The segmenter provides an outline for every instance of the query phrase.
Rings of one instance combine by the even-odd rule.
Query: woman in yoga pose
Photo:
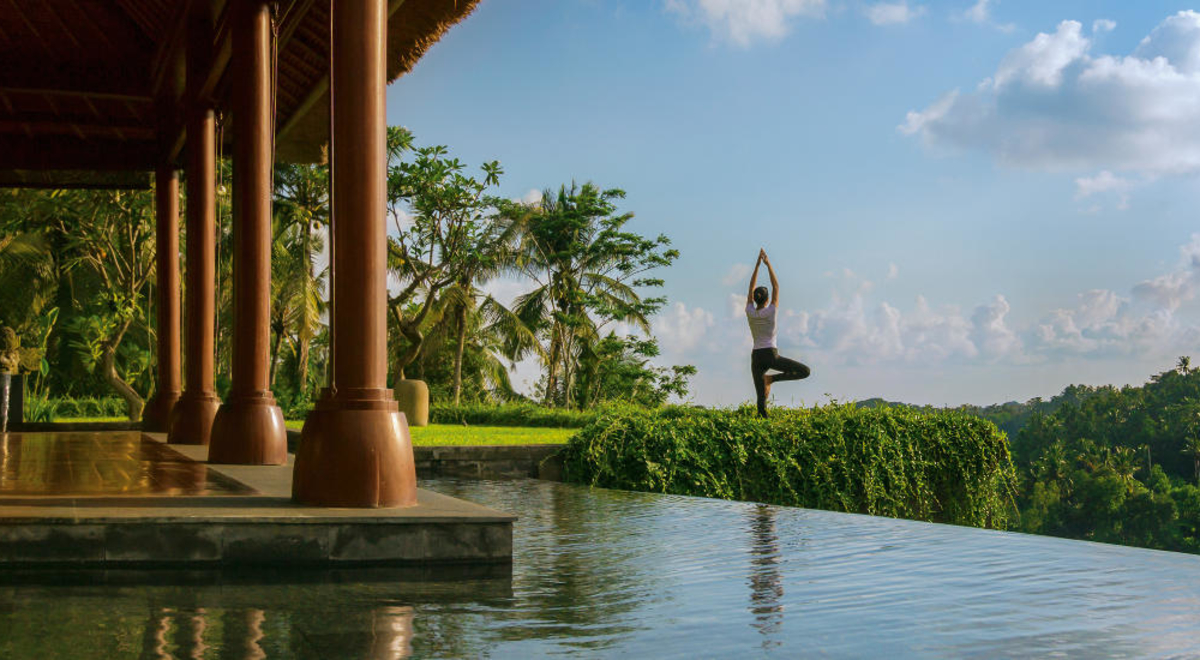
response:
[[[777,279],[765,250],[760,249],[748,290],[746,313],[753,340],[751,367],[757,398],[757,409],[761,417],[767,418],[766,403],[773,383],[808,378],[811,370],[805,365],[794,360],[779,356],[776,346],[776,320],[779,295],[779,287]],[[772,290],[756,285],[759,268],[764,262],[767,266]],[[781,373],[766,374],[772,369]]]

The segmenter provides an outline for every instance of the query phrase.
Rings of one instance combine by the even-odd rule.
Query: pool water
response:
[[[534,657],[561,654],[589,657],[683,658],[734,657],[1200,657],[1200,557],[1041,537],[793,508],[595,489],[533,480],[499,481],[429,480],[421,486],[517,514],[513,566],[410,570],[372,569],[256,574],[210,572],[0,573],[0,657],[155,658],[270,658]]]

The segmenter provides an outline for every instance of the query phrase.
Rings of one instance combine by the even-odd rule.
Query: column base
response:
[[[411,506],[417,503],[416,475],[411,440],[405,418],[399,411],[389,389],[344,391],[322,399],[308,416],[302,430],[293,473],[293,501],[307,505],[341,507],[398,507]]]
[[[196,392],[185,392],[173,408],[169,424],[168,444],[209,445],[213,421],[221,403],[220,399],[212,392]]]
[[[283,414],[270,391],[255,391],[242,393],[231,392],[226,402],[221,405],[213,422],[208,457],[208,463],[251,465],[281,465],[286,463],[287,453],[286,429]]]
[[[153,432],[168,432],[172,410],[182,396],[182,391],[158,391],[146,405],[143,411],[143,430]]]

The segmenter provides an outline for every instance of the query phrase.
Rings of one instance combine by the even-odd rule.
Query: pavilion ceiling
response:
[[[230,35],[226,0],[0,0],[0,185],[148,186],[149,172],[165,159],[178,164],[186,143],[182,128],[186,104],[184,72],[188,20],[202,24],[212,45],[201,88],[228,127],[237,121],[225,111],[229,106]],[[276,4],[278,64],[276,95],[277,156],[281,162],[313,162],[321,159],[328,136],[329,40],[330,0],[282,0]],[[388,68],[389,80],[407,72],[444,31],[469,14],[479,0],[394,0],[390,3]]]

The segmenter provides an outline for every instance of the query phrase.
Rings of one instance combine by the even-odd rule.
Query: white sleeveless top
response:
[[[746,313],[748,322],[754,342],[753,349],[776,348],[776,307],[773,303],[758,310],[752,302],[746,305]]]

